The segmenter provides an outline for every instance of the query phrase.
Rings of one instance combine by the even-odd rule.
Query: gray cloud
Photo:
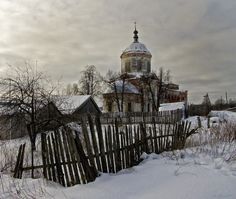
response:
[[[180,83],[180,88],[189,90],[190,101],[201,101],[203,95],[208,91],[213,98],[221,97],[227,90],[230,97],[236,97],[235,89],[236,59],[236,44],[235,40],[236,30],[236,2],[232,0],[176,0],[172,1],[154,0],[121,0],[117,1],[105,0],[61,0],[53,1],[9,0],[0,2],[0,30],[1,34],[0,41],[0,72],[4,71],[8,62],[11,65],[24,63],[26,60],[37,61],[40,68],[56,79],[62,76],[65,83],[78,81],[82,68],[88,64],[93,64],[103,73],[110,69],[119,71],[120,67],[120,54],[132,41],[133,22],[137,20],[140,39],[151,50],[153,57],[152,67],[155,71],[161,66],[171,70],[175,82]]]

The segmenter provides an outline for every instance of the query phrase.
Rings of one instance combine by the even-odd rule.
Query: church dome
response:
[[[134,41],[123,51],[120,57],[121,59],[121,73],[131,73],[135,72],[142,73],[150,73],[151,71],[151,58],[152,56],[150,52],[143,43],[139,42],[138,39],[138,32],[136,29],[136,24],[135,26],[134,35],[133,37]]]
[[[151,55],[150,51],[147,49],[145,45],[139,42],[135,42],[131,43],[129,47],[128,47],[122,52],[125,53],[143,53]]]

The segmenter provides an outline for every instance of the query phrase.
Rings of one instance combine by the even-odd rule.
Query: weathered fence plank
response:
[[[63,166],[65,178],[65,185],[63,186],[70,186],[70,183],[68,171],[66,164],[65,165],[66,161],[65,154],[64,155],[65,148],[63,148],[63,144],[61,134],[62,132],[57,131],[56,135],[55,136],[58,141],[58,147],[60,152],[61,160]]]
[[[81,177],[84,178],[85,178],[86,175],[87,182],[91,182],[94,181],[97,176],[97,170],[96,170],[94,165],[90,166],[88,160],[88,158],[86,156],[85,152],[84,152],[82,144],[78,135],[76,133],[75,141],[76,147],[80,157],[80,160],[83,166],[83,171],[84,169],[85,176]],[[82,173],[81,175],[83,175]]]
[[[101,165],[99,157],[99,154],[98,156],[99,152],[98,147],[97,140],[95,132],[94,126],[91,115],[89,113],[88,118],[88,120],[91,134],[93,146],[94,151],[95,155],[96,162],[97,168],[100,172],[101,170],[102,172]]]
[[[13,177],[16,178],[22,178],[23,168],[24,153],[25,151],[25,143],[23,144],[21,144],[19,148],[17,159],[16,165],[14,170],[14,174]]]
[[[98,116],[95,118],[95,122],[97,131],[99,146],[101,155],[102,169],[103,172],[107,172],[107,168],[105,155],[104,142],[103,134],[101,124],[100,119]]]
[[[72,157],[71,159],[68,143],[68,137],[66,136],[66,132],[63,128],[62,130],[62,139],[63,137],[62,141],[64,145],[65,153],[66,158],[68,162],[68,167],[67,165],[68,169],[70,178],[70,180],[71,181],[67,182],[67,186],[71,186],[77,183],[74,181],[76,181],[75,178],[72,165]]]
[[[55,182],[57,182],[56,175],[56,173],[54,165],[54,160],[52,147],[51,143],[51,139],[49,135],[48,137],[48,141],[47,139],[48,143],[48,150],[49,148],[48,152],[49,152],[48,154],[50,162],[52,175],[52,180]]]

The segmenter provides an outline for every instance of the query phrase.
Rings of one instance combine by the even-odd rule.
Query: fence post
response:
[[[99,116],[96,116],[96,123],[95,121],[96,125],[97,133],[98,137],[100,152],[101,152],[101,156],[102,168],[103,172],[107,172],[107,168],[105,155],[104,142],[102,129]]]
[[[15,165],[14,173],[13,177],[16,178],[22,179],[20,178],[22,178],[23,168],[24,152],[25,150],[25,143],[23,144],[21,144],[19,150],[17,158],[16,167]]]
[[[120,150],[121,146],[119,133],[119,129],[117,120],[115,120],[115,129],[116,145],[116,161],[117,159],[116,166],[116,171],[122,170],[121,169],[121,156],[120,152],[121,148]]]
[[[45,145],[46,143],[46,135],[45,133],[41,133],[41,146],[42,158],[43,168],[43,172],[44,178],[48,179],[47,172],[47,166],[46,168],[47,163],[46,158],[47,154]]]
[[[97,171],[94,165],[92,165],[90,166],[88,162],[87,158],[83,149],[83,148],[82,144],[78,135],[76,134],[75,140],[75,144],[77,149],[77,153],[79,154],[81,163],[83,165],[83,169],[85,173],[87,180],[87,182],[91,182],[95,180],[98,175]]]
[[[210,128],[210,117],[208,115],[207,120],[207,127]]]
[[[88,120],[91,134],[92,142],[94,150],[96,160],[97,168],[100,171],[102,171],[100,162],[99,157],[99,153],[98,148],[97,139],[95,135],[94,123],[93,122],[91,115],[89,113],[88,117]]]
[[[202,126],[201,121],[199,116],[197,117],[198,123],[198,127],[201,128]]]
[[[146,131],[146,127],[141,121],[140,126],[141,137],[142,143],[142,152],[144,152],[149,153],[148,144],[147,135]]]

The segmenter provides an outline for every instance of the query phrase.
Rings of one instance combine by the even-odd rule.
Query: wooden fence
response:
[[[17,159],[15,166],[14,173],[13,177],[16,178],[20,178],[22,177],[23,169],[23,162],[24,158],[25,146],[27,144],[21,144],[19,148]]]
[[[151,123],[153,122],[153,118],[154,118],[156,123],[166,123],[167,121],[173,124],[179,121],[183,118],[183,110],[179,109],[170,111],[148,112],[136,112],[108,113],[103,113],[101,116],[101,123],[104,124],[110,124],[115,122],[115,120],[116,120],[123,123],[124,124],[139,124],[140,122]]]
[[[157,153],[183,148],[186,138],[193,133],[190,130],[190,123],[186,122],[180,122],[173,124],[169,122],[162,124],[157,123],[154,118],[151,125],[143,122],[136,125],[120,125],[117,121],[113,124],[107,125],[101,124],[100,117],[93,118],[88,115],[88,122],[84,119],[81,120],[82,133],[77,132],[67,127],[65,127],[48,134],[42,134],[42,159],[43,165],[36,166],[33,168],[43,168],[43,174],[46,179],[54,181],[66,186],[71,186],[80,183],[87,183],[92,181],[96,178],[99,171],[107,173],[115,173],[123,169],[132,167],[142,161],[140,157],[143,152],[150,153],[152,152]],[[24,168],[20,167],[14,172],[22,174],[14,177],[21,178],[23,171],[31,168]]]

